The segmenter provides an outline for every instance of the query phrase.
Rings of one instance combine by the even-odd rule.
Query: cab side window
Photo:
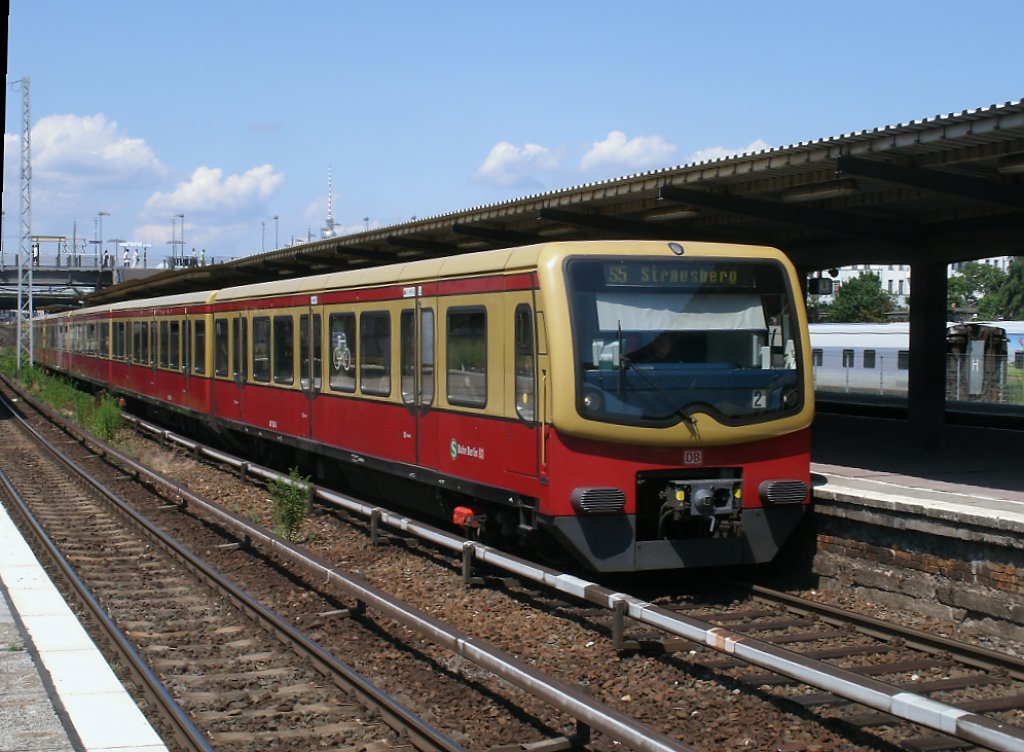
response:
[[[531,306],[521,303],[515,309],[515,354],[515,401],[517,414],[524,420],[532,422],[535,417],[536,368],[534,328]]]

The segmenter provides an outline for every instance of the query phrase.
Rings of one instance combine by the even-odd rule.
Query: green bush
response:
[[[273,479],[267,483],[273,505],[273,519],[276,532],[287,540],[297,543],[300,539],[299,530],[308,516],[308,492],[310,476],[300,476],[297,466],[290,470],[288,479]]]
[[[112,441],[123,424],[120,406],[117,400],[108,395],[96,396],[80,391],[71,380],[60,376],[48,376],[40,366],[24,367],[19,373],[16,368],[16,354],[13,348],[7,348],[0,355],[0,369],[4,374],[17,379],[33,396],[106,441]]]
[[[93,411],[91,421],[91,430],[97,436],[109,442],[113,440],[123,423],[120,405],[117,400],[108,395],[103,395]]]
[[[10,378],[14,378],[17,373],[17,354],[14,348],[10,347],[4,347],[0,353],[0,373]]]

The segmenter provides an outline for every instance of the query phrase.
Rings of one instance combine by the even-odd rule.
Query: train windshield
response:
[[[803,397],[799,330],[784,266],[772,260],[572,258],[566,268],[575,351],[578,411],[588,419],[635,425],[666,426],[689,420],[692,413],[705,412],[728,425],[768,420],[799,410]]]

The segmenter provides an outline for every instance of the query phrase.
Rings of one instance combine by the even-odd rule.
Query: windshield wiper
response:
[[[668,406],[673,407],[672,414],[677,415],[687,424],[692,434],[697,435],[696,422],[694,418],[681,407],[674,407],[674,402],[670,396],[653,380],[641,369],[636,366],[629,358],[621,354],[620,350],[619,364],[620,382],[620,392],[622,382],[624,381],[623,373],[627,368],[639,375],[644,382],[663,399]]]

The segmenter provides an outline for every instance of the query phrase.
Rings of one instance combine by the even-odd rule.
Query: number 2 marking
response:
[[[761,390],[754,390],[752,397],[752,407],[755,409],[763,409],[767,407],[767,396],[765,391]]]

